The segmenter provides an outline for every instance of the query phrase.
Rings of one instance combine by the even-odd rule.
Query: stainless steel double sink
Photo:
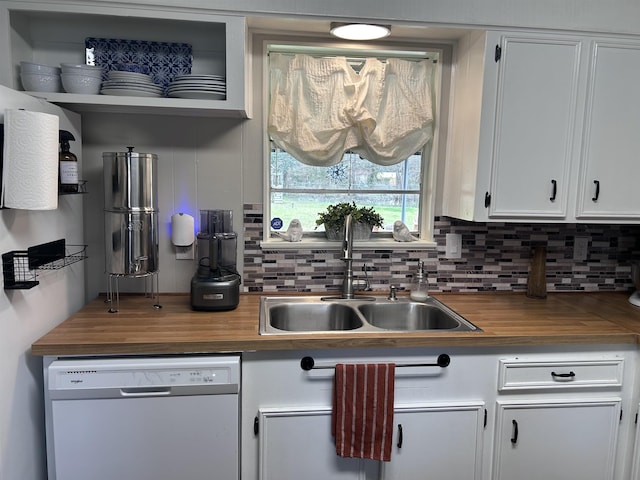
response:
[[[391,300],[385,297],[357,297],[353,299],[344,299],[337,297],[319,297],[311,296],[289,297],[261,297],[259,324],[260,335],[314,333],[355,333],[412,332],[481,332],[482,330],[431,296],[425,302],[416,302],[400,296],[397,300]]]

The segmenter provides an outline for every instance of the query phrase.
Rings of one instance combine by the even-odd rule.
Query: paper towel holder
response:
[[[0,122],[0,184],[2,181],[3,176],[4,156],[4,124]],[[73,193],[80,194],[86,194],[87,192],[86,186],[87,182],[86,180],[78,180],[78,192]],[[0,210],[10,210],[10,207],[0,206]],[[61,133],[65,130],[60,130]],[[69,193],[65,193],[66,196]]]
[[[4,144],[4,124],[0,124],[0,190],[1,190],[1,186],[3,175],[3,166]],[[8,209],[7,207],[1,206],[0,205],[0,209]],[[1,195],[1,191],[0,192]]]

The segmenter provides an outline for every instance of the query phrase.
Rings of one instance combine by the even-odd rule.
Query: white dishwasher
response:
[[[45,380],[45,408],[49,480],[239,480],[239,418],[240,358],[236,355],[219,356],[98,358],[72,359],[57,359],[44,366]]]

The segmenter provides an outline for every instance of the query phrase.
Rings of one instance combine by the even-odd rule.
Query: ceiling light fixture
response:
[[[385,25],[354,23],[342,23],[332,22],[330,26],[330,33],[336,37],[348,40],[371,40],[383,38],[389,35],[391,30],[390,26]]]

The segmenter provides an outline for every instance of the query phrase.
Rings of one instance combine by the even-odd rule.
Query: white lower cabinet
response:
[[[632,458],[632,467],[630,479],[634,480],[640,480],[640,424],[638,421],[640,414],[640,405],[636,405],[635,427],[633,447]]]
[[[259,414],[260,431],[259,480],[345,480],[349,479],[386,480],[424,479],[453,480],[473,480],[481,478],[482,441],[484,424],[484,402],[475,403],[399,406],[394,409],[393,447],[390,462],[338,457],[331,436],[331,409],[327,407],[262,409]]]
[[[335,445],[331,440],[331,408],[325,407],[316,408],[293,408],[261,409],[259,413],[260,440],[259,445],[259,480],[345,480],[361,478],[365,460],[345,458],[336,455]]]
[[[498,379],[492,476],[492,480],[575,480],[620,480],[628,478],[628,440],[632,432],[633,415],[629,414],[631,394],[624,386],[632,384],[634,371],[631,359],[631,349],[625,348],[615,352],[537,352],[500,358],[498,365]]]
[[[496,359],[474,349],[369,349],[363,348],[268,352],[248,352],[243,355],[242,480],[481,480],[489,474],[491,437],[486,435],[491,427],[485,427],[485,409],[497,382]],[[377,460],[344,458],[337,455],[334,438],[331,434],[334,367],[336,363],[396,363],[391,460],[387,463]],[[309,356],[315,360],[315,367],[308,372],[301,367],[301,361]],[[450,355],[450,364],[443,368],[434,363],[442,353]]]
[[[605,398],[580,401],[574,399],[506,402],[499,402],[497,412],[497,426],[494,457],[494,480],[606,480],[614,478],[614,472],[621,404],[621,398]]]
[[[638,355],[637,345],[565,346],[454,348],[444,350],[432,348],[338,349],[297,351],[249,352],[243,354],[242,391],[242,480],[640,480],[640,430],[634,422],[640,396],[640,392],[635,393]],[[331,432],[333,380],[335,363],[377,363],[396,362],[392,453],[389,462],[338,457]],[[444,369],[431,364],[442,352],[450,355],[450,364]],[[309,372],[303,366],[309,356],[316,362]]]
[[[484,421],[485,415],[484,403],[402,406],[396,408],[394,414],[395,430],[391,462],[380,462],[380,480],[428,479],[449,480],[480,480],[482,473],[482,453]]]
[[[631,480],[640,480],[640,421],[639,423],[640,415],[640,405],[636,405],[635,422],[634,440],[633,444],[632,461]]]

